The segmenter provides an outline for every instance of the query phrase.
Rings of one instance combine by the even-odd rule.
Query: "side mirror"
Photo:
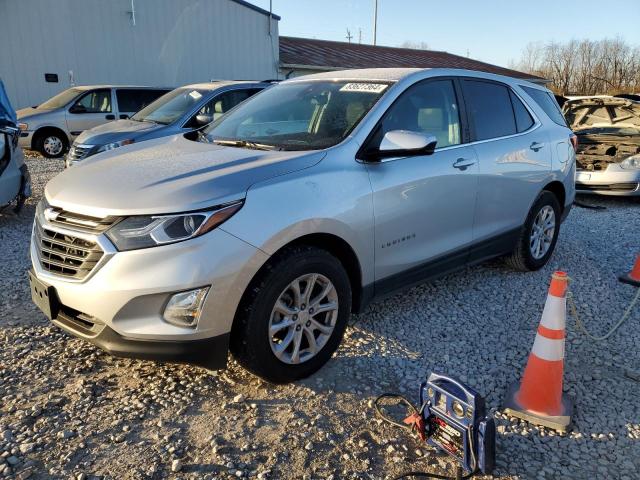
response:
[[[205,115],[201,114],[196,116],[195,121],[198,127],[206,126],[207,125],[213,121],[213,117],[209,115]]]
[[[416,132],[404,130],[394,130],[386,133],[383,138],[379,147],[379,157],[385,157],[423,155],[429,155],[434,152],[437,142],[436,137],[432,135]]]
[[[405,130],[394,130],[386,133],[383,138],[379,146],[365,147],[365,151],[361,151],[359,158],[368,161],[379,161],[384,158],[416,156],[433,154],[437,143],[437,138],[433,135]]]
[[[69,109],[70,113],[86,113],[87,111],[86,107],[83,105],[79,104],[75,104]]]

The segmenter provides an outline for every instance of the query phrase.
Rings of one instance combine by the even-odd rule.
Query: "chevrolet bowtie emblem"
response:
[[[60,212],[55,210],[52,208],[46,208],[44,211],[44,216],[46,220],[51,222],[56,220],[60,213]]]

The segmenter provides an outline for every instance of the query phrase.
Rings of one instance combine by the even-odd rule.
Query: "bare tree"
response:
[[[549,79],[553,90],[562,94],[598,94],[640,91],[640,47],[629,45],[620,38],[597,40],[574,40],[564,43],[551,42],[544,44],[539,42],[528,44],[523,51],[519,62],[512,62],[512,66],[517,69]]]

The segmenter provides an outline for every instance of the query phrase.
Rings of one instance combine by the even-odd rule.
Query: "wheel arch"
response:
[[[544,191],[548,191],[555,195],[560,205],[561,213],[565,211],[566,205],[565,206],[566,199],[566,192],[565,187],[562,182],[558,181],[559,180],[554,180],[546,185],[542,190]]]

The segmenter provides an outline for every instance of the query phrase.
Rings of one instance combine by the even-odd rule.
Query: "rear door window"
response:
[[[468,80],[463,80],[464,96],[471,122],[474,128],[474,140],[484,140],[512,135],[517,132],[516,122],[510,96],[510,91],[507,86],[493,82],[478,80]]]
[[[540,106],[551,119],[555,123],[562,126],[567,126],[567,123],[555,98],[549,91],[523,86],[522,85],[523,90]]]
[[[151,103],[169,90],[153,89],[117,89],[116,94],[119,110],[120,112],[127,113],[135,113]]]

